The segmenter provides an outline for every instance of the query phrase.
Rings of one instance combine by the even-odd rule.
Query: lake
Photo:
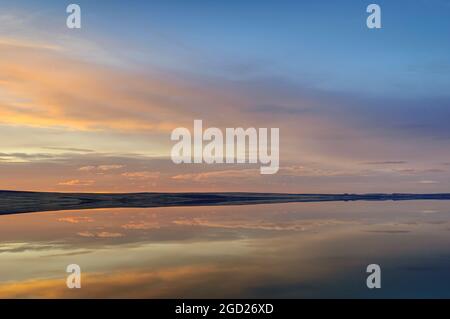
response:
[[[103,209],[46,212],[0,216],[0,298],[269,298],[450,298],[450,206],[448,201],[399,201],[383,201],[293,203],[239,206]],[[82,273],[81,289],[68,289],[66,285],[66,267],[70,264],[80,265]],[[381,289],[368,289],[366,284],[368,264],[378,264],[381,268]]]

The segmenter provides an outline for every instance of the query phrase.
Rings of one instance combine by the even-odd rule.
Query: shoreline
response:
[[[438,193],[422,194],[400,193],[346,194],[307,194],[273,193],[229,192],[217,192],[211,193],[207,192],[189,193],[157,193],[153,192],[143,193],[68,193],[46,192],[12,191],[0,191],[0,215],[51,211],[93,209],[100,208],[140,208],[163,207],[198,206],[254,205],[259,204],[270,204],[300,202],[360,201],[393,201],[416,200],[450,200],[450,193]]]

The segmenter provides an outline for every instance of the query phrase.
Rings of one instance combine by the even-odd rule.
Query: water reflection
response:
[[[293,298],[316,297],[450,297],[450,212],[448,202],[430,201],[407,202],[350,202],[300,203],[246,206],[127,209],[106,209],[0,216],[0,297],[58,297],[69,298],[88,297],[161,298],[216,297],[282,297]],[[382,266],[382,288],[376,291],[365,288],[366,266],[372,262]],[[67,264],[79,264],[83,272],[81,289],[68,289],[65,284]]]

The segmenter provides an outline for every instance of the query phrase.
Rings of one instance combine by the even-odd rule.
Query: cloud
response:
[[[184,181],[194,181],[199,182],[216,179],[238,179],[261,178],[260,169],[246,168],[241,169],[219,170],[215,171],[195,173],[181,174],[175,175],[171,177],[173,180]],[[300,177],[305,176],[349,176],[357,174],[353,171],[347,170],[348,171],[323,168],[307,167],[300,165],[292,165],[280,168],[278,173],[272,177],[281,176],[289,176],[293,177],[296,176]]]
[[[123,176],[129,179],[142,180],[153,179],[157,179],[159,178],[161,174],[160,172],[146,171],[140,171],[136,172],[125,172],[121,174]]]
[[[424,172],[433,173],[442,173],[446,172],[446,170],[437,168],[432,168],[428,169],[425,169]]]
[[[140,222],[132,222],[122,225],[121,228],[125,229],[136,230],[140,230],[157,229],[161,228],[161,227],[160,223],[155,221],[155,222],[142,221]]]
[[[63,186],[89,186],[94,184],[96,182],[92,180],[81,180],[75,179],[73,180],[64,181],[59,183],[58,184],[58,185]]]
[[[99,232],[95,233],[87,231],[83,231],[85,232],[79,232],[76,234],[82,237],[88,237],[107,238],[114,238],[123,237],[124,235],[124,234],[116,232],[105,232],[107,231]]]
[[[76,234],[82,237],[95,237],[95,234],[87,231],[83,231],[85,232],[79,232]]]
[[[317,167],[309,166],[311,167],[306,167],[302,165],[290,165],[292,166],[287,166],[280,168],[280,175],[289,176],[309,176],[324,177],[347,176],[361,175],[361,172],[355,170],[345,169],[341,169],[322,167]]]
[[[9,243],[2,243],[2,245],[0,248],[0,253],[18,253],[28,251],[42,251],[50,249],[55,249],[56,245],[44,244],[40,244],[16,242],[13,242]]]
[[[0,46],[9,47],[14,47],[22,49],[36,49],[41,50],[58,51],[62,51],[62,48],[59,46],[46,43],[42,42],[38,42],[29,40],[24,40],[9,38],[0,38]],[[0,15],[0,21],[2,21],[2,17]]]
[[[208,172],[201,173],[197,173],[181,174],[170,177],[174,180],[179,180],[184,181],[182,180],[193,181],[204,181],[209,179],[232,178],[240,178],[257,177],[261,174],[259,169],[238,169],[236,170],[224,170]]]
[[[124,167],[124,165],[100,165],[96,168],[101,171],[106,171],[119,169]]]
[[[408,230],[366,230],[366,232],[372,233],[376,233],[393,234],[400,234],[409,233],[412,231]]]
[[[417,183],[424,184],[435,184],[439,183],[438,181],[430,180],[422,180]]]
[[[97,237],[102,238],[112,238],[123,237],[124,235],[124,234],[116,232],[109,232],[103,231],[105,232],[101,232],[97,233]]]
[[[77,170],[82,171],[91,171],[96,170],[96,166],[84,166],[82,167],[81,167]]]
[[[163,74],[153,74],[149,72],[134,72],[127,69],[110,66],[106,67],[95,62],[82,61],[71,56],[65,51],[50,51],[34,45],[14,45],[7,41],[2,42],[0,37],[0,79],[2,90],[8,95],[0,94],[0,121],[12,125],[19,125],[46,128],[57,127],[69,130],[88,131],[145,132],[169,132],[175,128],[192,121],[192,114],[207,112],[211,114],[218,108],[222,109],[228,103],[225,92],[201,89],[193,85],[187,85],[168,73]],[[53,65],[50,73],[47,65]],[[236,113],[230,109],[229,114]]]
[[[88,153],[96,152],[94,150],[78,148],[74,148],[56,147],[43,147],[44,149],[53,150],[57,150],[73,152]]]
[[[365,162],[362,164],[373,165],[390,165],[405,164],[408,162],[406,161],[375,161],[371,162]]]
[[[35,154],[27,153],[0,153],[0,161],[15,162],[15,161],[22,162],[26,162],[34,160],[46,160],[58,158],[62,158],[61,157],[60,155],[41,153],[33,153]]]
[[[430,209],[427,209],[419,211],[423,214],[434,214],[440,212],[437,210]]]
[[[84,166],[79,168],[79,171],[103,171],[103,172],[112,170],[116,170],[124,167],[124,165],[114,164],[110,165],[106,165],[90,166]]]

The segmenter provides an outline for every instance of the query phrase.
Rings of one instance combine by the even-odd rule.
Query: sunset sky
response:
[[[327,192],[449,192],[450,181],[450,2],[444,0],[376,1],[382,8],[382,29],[372,30],[366,27],[366,1],[154,1],[74,1],[82,8],[82,29],[68,29],[66,25],[66,6],[72,2],[52,1],[0,0],[0,189],[75,192],[208,191]],[[194,119],[202,119],[205,127],[280,128],[280,171],[274,175],[260,175],[259,165],[239,165],[173,164],[170,158],[170,132],[177,127],[192,128]]]

